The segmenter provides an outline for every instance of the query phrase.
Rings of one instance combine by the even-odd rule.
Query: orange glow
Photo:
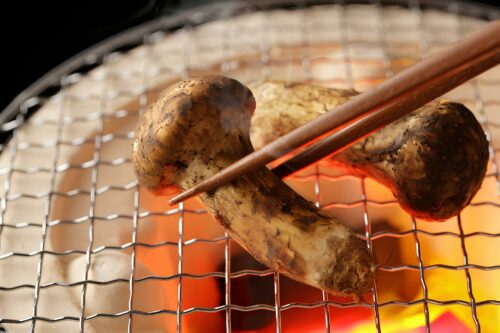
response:
[[[193,212],[204,208],[196,198],[185,202],[183,230],[184,241],[190,243],[183,246],[183,273],[199,277],[214,272],[224,273],[224,239],[217,242],[192,242],[193,239],[213,240],[224,236],[224,230],[206,213],[201,214]],[[338,178],[339,172],[330,168],[326,163],[320,163],[321,174],[334,175],[320,180],[321,194],[320,202],[326,211],[338,216],[359,233],[364,234],[363,206],[348,204],[359,200],[361,180],[351,176]],[[370,179],[365,179],[365,188],[368,201],[367,210],[373,233],[412,231],[412,218],[395,203],[383,204],[395,200],[385,187]],[[378,303],[393,302],[414,302],[424,298],[419,269],[399,269],[394,271],[377,270]],[[470,302],[464,269],[437,268],[425,270],[424,276],[429,298],[438,301],[460,300]],[[392,267],[407,265],[418,267],[414,235],[410,232],[400,237],[381,235],[372,239],[375,258],[378,265]],[[184,277],[182,281],[182,310],[186,311],[194,307],[211,308],[224,305],[224,279],[220,277],[204,277],[200,279]],[[442,265],[463,266],[461,238],[448,235],[435,236],[418,233],[423,266]],[[378,307],[382,332],[413,333],[425,332],[424,304],[420,302],[410,306],[388,305]],[[474,332],[475,328],[470,307],[456,304],[443,306],[428,304],[432,332]],[[352,306],[346,307],[329,306],[330,326],[334,332],[376,332],[374,314],[371,306]],[[247,282],[241,277],[232,277],[232,304],[245,306],[262,303],[274,306],[272,275],[254,278],[253,282]],[[281,324],[284,332],[325,332],[325,307],[320,305],[313,308],[289,308],[281,311]],[[137,248],[137,260],[141,261],[156,275],[175,275],[178,271],[178,246],[173,244],[153,253],[143,248]],[[275,332],[275,315],[274,311],[244,312],[233,310],[233,332]],[[483,232],[500,233],[500,224],[490,223],[496,209],[488,205],[471,205],[461,215],[464,233]],[[470,263],[487,266],[496,264],[498,239],[479,236],[466,237],[465,243]],[[212,313],[194,312],[183,315],[183,332],[223,332],[225,328],[225,310]],[[482,270],[470,268],[476,302],[497,298],[500,293],[500,272],[496,270]],[[281,305],[322,302],[321,292],[281,276]],[[179,213],[159,218],[145,237],[160,242],[165,235],[170,235],[170,241],[177,243],[179,230]],[[300,194],[311,200],[315,200],[314,185],[313,166],[287,179],[288,183]],[[483,332],[494,332],[500,323],[500,310],[498,306],[478,306],[477,313]],[[449,232],[459,234],[457,218],[440,223],[416,221],[417,229],[431,233]],[[142,207],[147,210],[161,212],[171,209],[166,199],[154,197],[147,193],[141,193]],[[495,180],[486,178],[483,186],[472,203],[496,198]],[[177,310],[178,282],[177,277],[167,284],[170,310]],[[167,331],[176,331],[176,316],[169,315],[166,320]],[[257,328],[245,329],[243,322],[252,323],[257,318],[264,320]],[[231,241],[231,254],[233,258],[245,251]],[[342,304],[352,304],[353,300],[330,297],[329,301]],[[233,272],[250,267],[240,267],[233,267]],[[364,301],[371,303],[373,299],[369,295]],[[251,288],[244,291],[234,288]]]

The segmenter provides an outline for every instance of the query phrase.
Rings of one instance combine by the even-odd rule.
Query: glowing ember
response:
[[[426,324],[423,300],[424,296],[416,251],[412,218],[397,206],[388,190],[374,181],[366,179],[365,186],[368,202],[377,201],[367,207],[372,226],[374,255],[380,268],[377,272],[378,310],[383,332],[424,332]],[[206,214],[195,214],[201,205],[194,199],[187,202],[183,231],[184,240],[196,239],[201,240],[183,246],[183,271],[187,276],[182,279],[182,310],[187,311],[181,324],[188,331],[223,331],[225,327],[225,285],[223,277],[224,269],[224,239],[216,244],[200,241],[204,239],[215,239],[224,235],[223,230]],[[455,217],[443,223],[415,222],[420,248],[422,264],[427,268],[423,275],[427,288],[428,298],[440,302],[452,301],[450,305],[443,306],[427,303],[428,318],[433,332],[473,332],[475,327],[470,307],[453,303],[457,300],[470,303],[458,221]],[[274,332],[276,328],[274,305],[273,275],[253,259],[235,243],[231,241],[231,303],[243,307],[266,303],[269,310],[249,311],[232,310],[233,332]],[[288,307],[281,311],[282,329],[287,332],[325,332],[325,313],[320,291],[281,276],[280,281],[280,305],[317,303],[313,308]],[[360,233],[364,231],[362,208],[355,202],[360,193],[361,179],[342,176],[321,163],[319,183],[321,190],[320,202],[326,211],[341,217]],[[329,301],[346,305],[347,307],[329,306],[331,328],[337,332],[376,332],[371,296],[366,297],[363,304],[356,304],[351,300],[330,297]],[[156,275],[173,275],[178,269],[178,247],[151,255],[139,249],[137,255]],[[470,268],[469,273],[473,278],[473,291],[477,302],[487,299],[488,295],[500,293],[499,272]],[[473,225],[463,226],[465,234],[480,231],[500,233],[500,227],[492,225],[488,218],[490,207],[470,205],[462,214],[462,218],[475,221]],[[465,246],[471,262],[491,266],[495,261],[494,243],[481,238],[482,244],[478,244],[475,236],[465,237]],[[289,184],[298,192],[312,201],[314,197],[314,166],[288,179]],[[477,307],[483,328],[494,327],[498,322],[499,310],[495,307]],[[177,235],[179,226],[176,215],[167,218],[150,232],[161,235]],[[495,197],[494,181],[487,178],[475,201]],[[165,210],[165,200],[154,199],[144,192],[144,200],[152,212]],[[172,310],[177,308],[178,282],[174,279],[168,286]],[[189,313],[191,308],[211,308],[221,306],[221,311],[210,313],[199,312]],[[174,330],[176,324],[175,317],[170,317],[165,325]],[[239,274],[245,270],[264,273],[260,276]],[[394,302],[412,303],[410,306],[401,306]],[[404,233],[396,238],[391,232]],[[221,272],[218,278],[209,272]],[[446,266],[460,266],[459,271]]]

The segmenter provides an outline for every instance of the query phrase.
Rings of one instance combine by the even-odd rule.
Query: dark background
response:
[[[133,26],[182,7],[192,6],[201,0],[124,0],[78,1],[70,0],[62,2],[38,1],[18,1],[14,2],[2,1],[0,5],[0,36],[1,40],[0,55],[1,66],[0,105],[0,111],[20,92],[42,75],[65,60],[86,48],[129,27]],[[480,1],[500,7],[500,0],[493,1]]]

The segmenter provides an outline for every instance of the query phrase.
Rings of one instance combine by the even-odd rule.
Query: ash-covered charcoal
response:
[[[479,189],[486,171],[488,159],[488,144],[483,130],[471,111],[461,104],[443,101],[436,101],[420,108],[408,115],[388,125],[350,147],[327,159],[334,167],[341,168],[354,175],[371,177],[387,186],[393,193],[403,208],[414,216],[429,220],[444,220],[456,215],[468,204]],[[255,149],[257,149],[339,105],[358,93],[352,90],[334,89],[301,83],[288,83],[276,81],[269,81],[251,85],[257,104],[255,115],[252,119],[251,140]]]

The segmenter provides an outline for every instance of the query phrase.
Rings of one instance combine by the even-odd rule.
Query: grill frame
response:
[[[48,228],[61,223],[75,223],[79,221],[49,221],[51,197],[62,193],[54,192],[55,177],[58,171],[57,152],[61,144],[60,132],[64,123],[64,109],[61,108],[57,124],[57,134],[55,142],[45,143],[56,148],[51,170],[42,170],[51,174],[51,186],[48,192],[39,194],[37,198],[47,196],[49,201],[44,223],[32,226],[41,227],[42,237],[39,251],[28,253],[8,253],[0,256],[0,260],[13,256],[40,256],[36,285],[9,287],[0,286],[0,290],[5,291],[28,287],[36,290],[32,317],[21,320],[2,318],[0,323],[32,323],[30,331],[35,332],[37,321],[56,322],[64,320],[78,321],[82,332],[85,321],[101,316],[129,316],[128,327],[132,331],[132,314],[153,315],[162,313],[177,315],[177,332],[182,331],[182,315],[194,312],[226,312],[226,331],[231,332],[231,310],[250,311],[260,309],[275,312],[276,331],[281,332],[281,312],[294,307],[323,307],[325,312],[325,330],[330,332],[330,306],[337,307],[359,306],[354,303],[339,303],[330,301],[326,293],[322,292],[322,301],[307,304],[295,303],[280,305],[280,279],[277,273],[270,271],[247,271],[236,274],[231,273],[230,260],[231,246],[228,236],[208,241],[224,243],[225,270],[204,275],[224,278],[225,294],[225,304],[214,308],[195,308],[182,310],[182,280],[188,275],[183,270],[183,252],[185,246],[202,240],[191,240],[187,244],[183,237],[184,214],[189,211],[181,203],[177,209],[166,211],[165,215],[179,214],[179,238],[177,243],[168,245],[177,246],[179,255],[178,274],[167,278],[178,280],[178,306],[176,310],[164,310],[143,312],[132,309],[134,283],[139,281],[134,278],[136,246],[148,246],[137,241],[137,229],[140,218],[148,215],[139,211],[140,192],[137,184],[128,184],[125,189],[134,189],[134,204],[132,242],[122,245],[121,249],[132,247],[131,275],[128,281],[130,293],[128,312],[113,314],[101,314],[85,317],[85,292],[88,281],[88,270],[92,255],[108,248],[93,249],[94,226],[93,221],[102,217],[94,216],[93,205],[100,190],[97,186],[97,168],[100,163],[99,150],[103,143],[119,136],[106,137],[103,132],[105,116],[101,110],[96,119],[101,123],[94,143],[93,165],[86,166],[92,168],[92,185],[89,193],[91,206],[88,217],[90,222],[88,250],[82,253],[87,257],[86,280],[79,283],[84,286],[81,298],[81,312],[79,317],[46,318],[37,315],[38,296],[41,289],[65,283],[41,284],[44,254],[66,255],[45,250],[45,242]],[[10,149],[13,162],[18,148],[17,128],[21,128],[47,96],[51,96],[54,88],[64,93],[64,87],[71,83],[76,74],[84,74],[87,68],[93,68],[107,64],[117,50],[126,50],[135,46],[151,45],[154,33],[158,31],[175,31],[182,27],[188,31],[195,27],[220,18],[221,4],[210,4],[182,11],[139,26],[101,43],[69,60],[43,77],[19,95],[0,115],[1,130],[4,138],[11,137],[10,143],[1,145],[1,150]],[[469,306],[478,333],[481,329],[476,310],[478,306],[489,304],[500,305],[500,300],[476,301],[472,289],[472,279],[469,272],[470,268],[489,270],[500,269],[500,265],[492,266],[470,264],[464,239],[473,236],[500,237],[500,234],[479,233],[465,234],[460,216],[458,222],[459,233],[444,233],[460,239],[464,258],[464,266],[433,265],[425,267],[421,259],[419,234],[436,235],[418,229],[416,220],[412,218],[412,230],[404,233],[392,233],[393,237],[402,237],[407,234],[414,234],[418,266],[379,267],[379,269],[392,271],[404,269],[419,270],[424,298],[409,302],[390,302],[380,303],[377,298],[376,286],[373,295],[373,304],[365,302],[360,305],[373,309],[376,330],[382,332],[378,307],[392,304],[411,305],[422,303],[426,321],[426,329],[430,333],[429,304],[439,305],[458,304]],[[273,276],[275,292],[275,306],[259,304],[250,308],[231,304],[230,284],[231,278],[246,274]],[[437,301],[429,298],[424,274],[425,270],[438,268],[465,270],[470,301]],[[480,7],[457,2],[446,4],[436,1],[373,1],[368,3],[381,9],[386,5],[404,5],[417,12],[430,8],[443,9],[457,15],[471,14],[490,19],[500,18],[500,11],[490,7]],[[291,2],[278,0],[265,6],[263,1],[249,1],[224,7],[226,16],[230,17],[250,11],[263,11],[290,6],[301,9],[311,5],[339,3],[334,1],[306,1]],[[364,207],[365,237],[370,250],[374,239],[391,234],[386,232],[372,233],[367,206],[371,201],[367,198],[364,178],[361,183],[362,200],[358,203]],[[8,201],[15,199],[9,196],[9,178],[14,169],[12,165],[7,170],[4,188],[6,193],[2,198],[2,218],[0,228],[11,227],[3,224]],[[489,137],[489,125],[477,84],[472,81],[475,86],[476,105],[484,119],[479,119]],[[320,201],[320,180],[323,176],[317,167],[313,177],[317,206]],[[485,177],[495,177],[499,187],[500,179],[497,162],[494,157],[495,147],[489,146],[494,170]],[[311,76],[309,55],[304,51],[302,62],[305,77]],[[386,77],[392,75],[388,53],[383,46]],[[148,76],[143,76],[142,94],[146,94]],[[385,31],[382,24],[379,32],[381,45],[383,45]],[[423,39],[421,46],[424,55],[428,46]],[[146,97],[141,99],[141,108],[145,107],[148,102]],[[189,71],[189,63],[184,65],[184,77]],[[346,65],[351,61],[349,55],[344,54]],[[463,35],[463,27],[459,26],[457,34]],[[113,163],[131,162],[124,158]],[[352,73],[347,76],[352,86]],[[21,229],[27,225],[23,224],[14,226]],[[39,172],[41,170],[29,170],[25,173]],[[306,32],[304,42],[304,46],[308,44]],[[120,280],[112,280],[103,284],[113,283]],[[185,51],[188,56],[190,47],[186,47]],[[124,138],[132,137],[129,132]],[[385,202],[382,204],[392,204],[396,202]],[[351,1],[341,1],[346,5]],[[342,42],[347,43],[345,35]],[[350,71],[348,64],[346,70]]]

